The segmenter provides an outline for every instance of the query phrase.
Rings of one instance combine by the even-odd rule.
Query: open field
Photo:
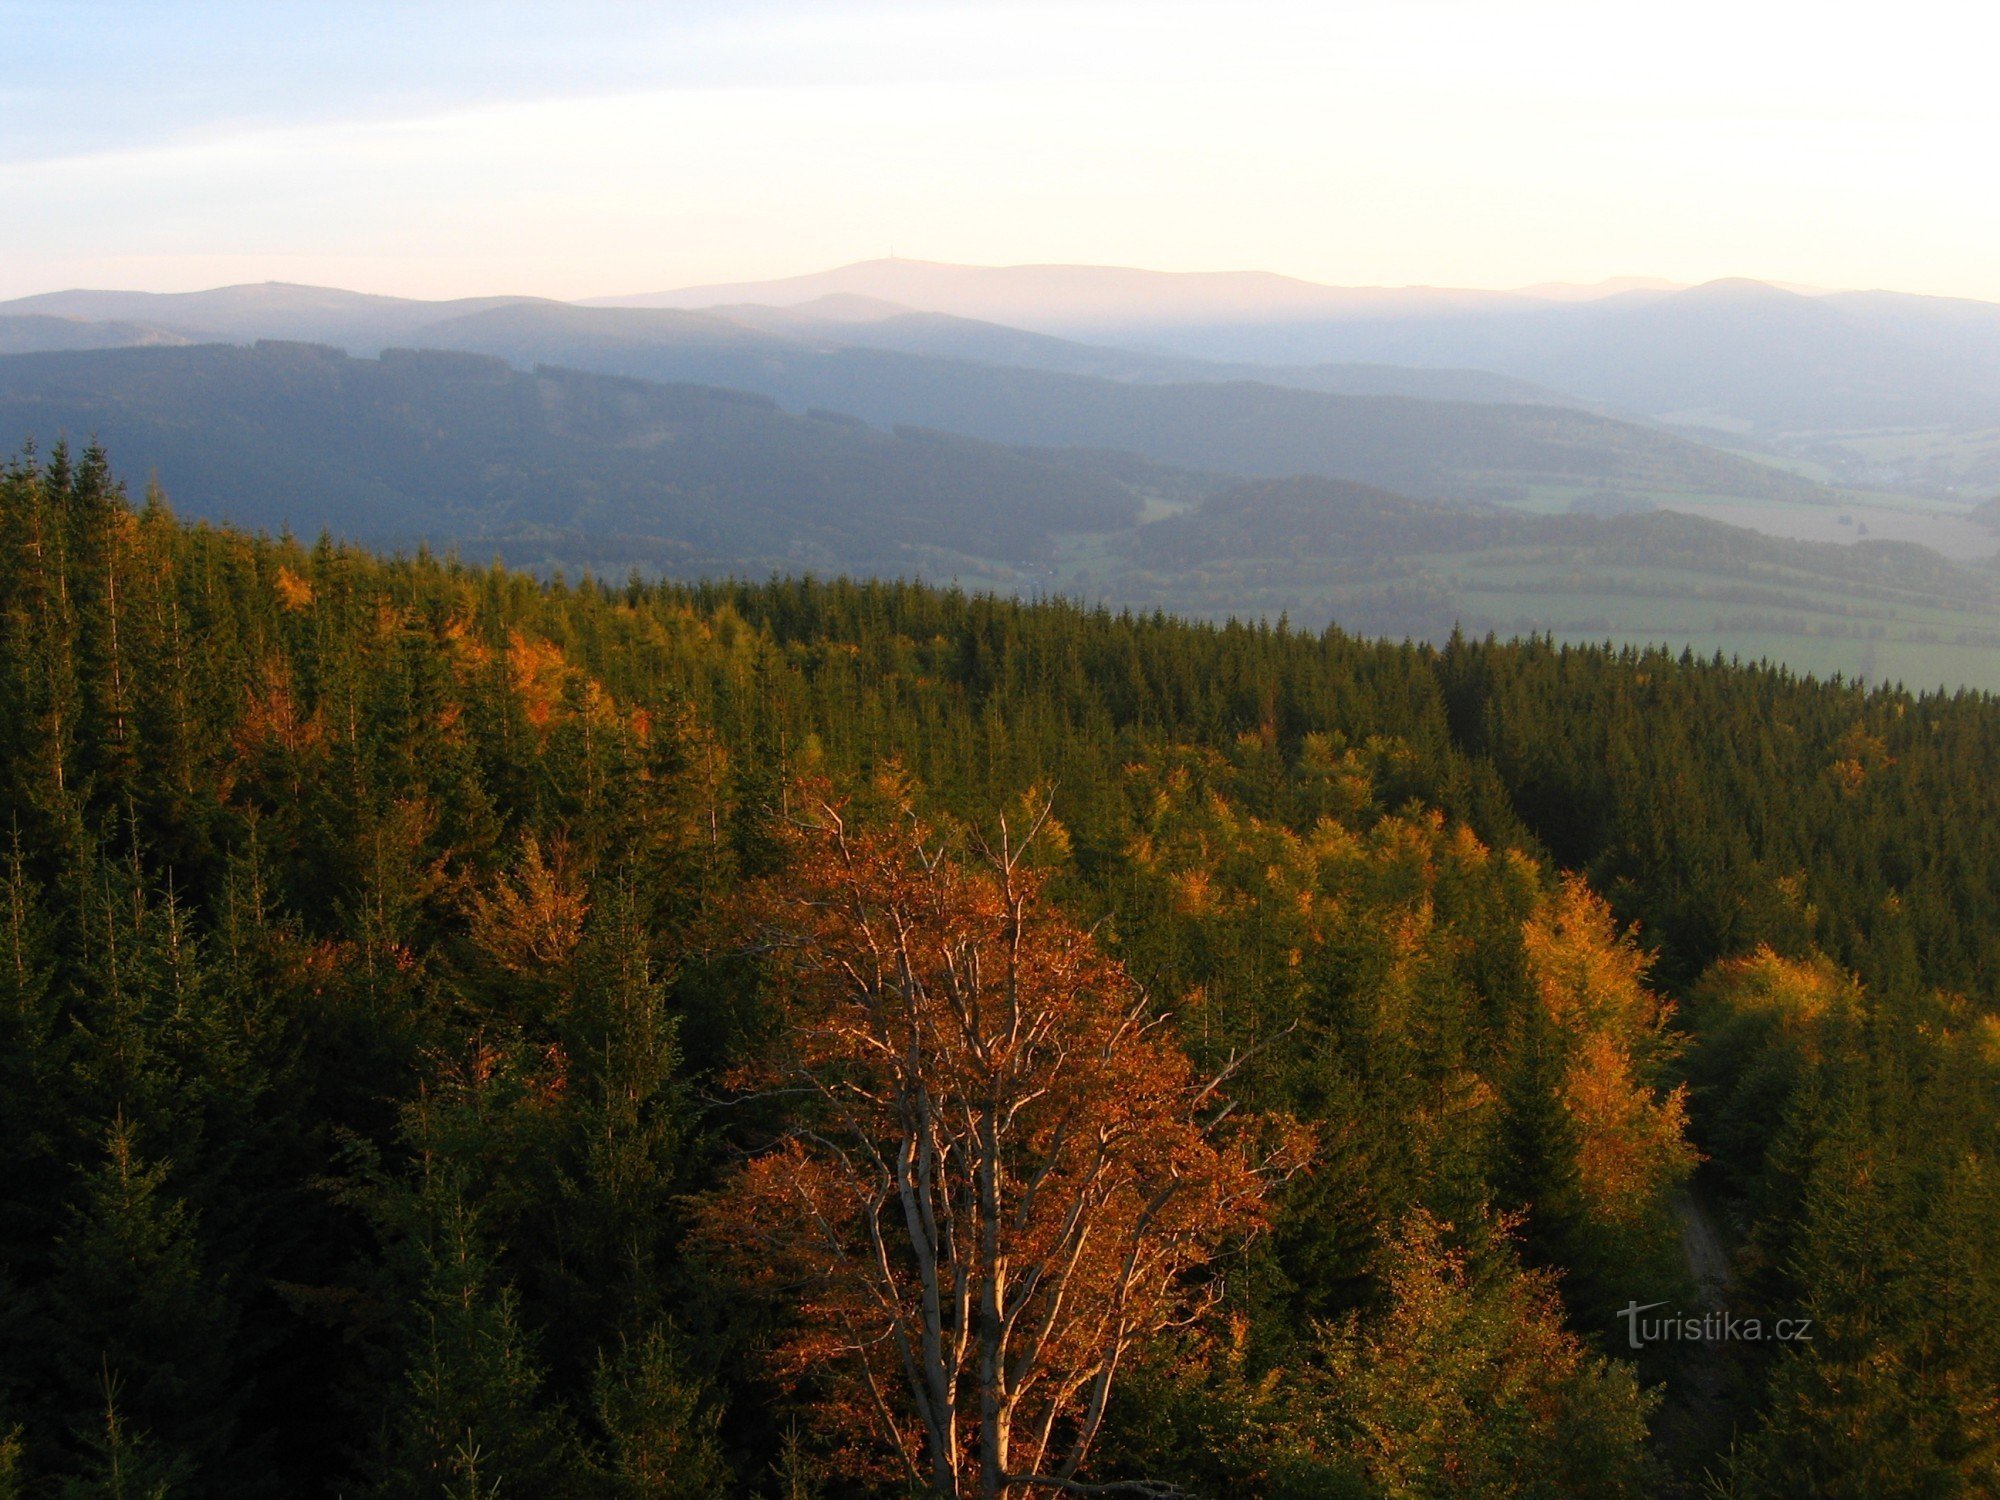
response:
[[[1915,543],[1929,547],[1950,559],[1986,558],[2000,552],[2000,534],[1970,519],[1963,511],[1912,498],[1868,496],[1836,509],[1756,500],[1689,499],[1671,503],[1666,507],[1785,538],[1846,544],[1864,538]]]

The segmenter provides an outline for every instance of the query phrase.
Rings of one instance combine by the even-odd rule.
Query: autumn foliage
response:
[[[891,583],[580,584],[178,524],[159,496],[130,507],[97,451],[0,467],[0,1497],[690,1500],[1105,1494],[1287,1500],[1424,1496],[1951,1496],[2000,1494],[2000,705],[1547,642],[1391,646],[1253,625],[1210,627]],[[1629,1346],[1621,1307],[1693,1312],[1697,1293],[1746,1318],[1812,1320],[1808,1342]],[[1728,1278],[1689,1265],[1683,1223],[1704,1220]],[[1300,1155],[1287,1120],[1311,1127],[1313,1170],[1272,1191]]]
[[[1686,1088],[1657,1092],[1650,1080],[1679,1041],[1668,1028],[1674,1008],[1646,985],[1648,959],[1629,932],[1619,932],[1609,906],[1578,876],[1565,877],[1554,897],[1524,925],[1524,948],[1536,990],[1550,1022],[1570,1040],[1571,1055],[1561,1083],[1563,1103],[1576,1134],[1579,1187],[1592,1212],[1610,1221],[1637,1221],[1665,1189],[1684,1179],[1695,1163],[1686,1135]]]
[[[775,1350],[780,1373],[817,1394],[825,1421],[853,1439],[845,1451],[857,1468],[896,1471],[940,1496],[1020,1494],[1028,1478],[1069,1480],[1086,1460],[1120,1367],[1146,1338],[1198,1311],[1218,1285],[1202,1273],[1222,1250],[1265,1226],[1267,1181],[1300,1160],[1298,1140],[1269,1121],[1230,1121],[1213,1080],[1201,1079],[1130,975],[1053,904],[1003,827],[1000,845],[961,862],[912,817],[889,829],[853,827],[826,802],[789,831],[791,867],[783,879],[751,887],[738,915],[767,952],[769,984],[785,1018],[778,1050],[736,1079],[744,1088],[793,1091],[795,1123],[707,1205],[707,1232],[749,1271],[797,1300],[798,1315]]]

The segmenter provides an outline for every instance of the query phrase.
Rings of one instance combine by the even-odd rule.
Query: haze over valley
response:
[[[1947,299],[1802,291],[1739,281],[1684,287],[1636,282],[1499,292],[1326,287],[1285,277],[1065,267],[980,268],[891,259],[783,281],[701,287],[579,304],[504,295],[438,303],[270,283],[183,294],[73,290],[0,305],[0,423],[43,440],[101,438],[135,487],[155,478],[184,513],[382,544],[497,554],[528,567],[685,577],[792,569],[912,576],[1210,616],[1243,615],[1441,641],[1453,628],[1684,645],[1869,679],[2000,686],[1991,500],[2000,481],[2000,307]],[[1438,507],[1434,527],[1338,520],[1347,484]],[[1326,502],[1260,518],[1257,480],[1332,480]],[[1200,551],[1165,543],[1226,498],[1232,519]],[[495,362],[416,358],[402,351],[449,351]],[[1644,520],[1674,511],[1704,526]],[[1730,527],[1769,539],[1730,543]]]

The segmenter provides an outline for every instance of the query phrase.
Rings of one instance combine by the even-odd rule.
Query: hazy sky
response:
[[[581,297],[788,274],[886,254],[983,263],[1069,261],[1186,269],[1264,268],[1336,283],[1501,286],[1637,274],[1693,281],[1726,275],[2000,298],[2000,30],[1990,4],[1541,3],[1537,0],[1391,0],[1377,4],[1067,0],[1060,4],[679,3],[18,3],[0,0],[0,297],[80,285],[181,289],[276,278],[430,297],[502,291]]]

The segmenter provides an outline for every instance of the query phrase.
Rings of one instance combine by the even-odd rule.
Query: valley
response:
[[[2000,533],[1973,513],[2000,481],[1992,428],[1974,426],[2000,354],[2000,324],[1973,305],[1859,294],[1822,297],[1745,282],[1484,293],[1324,288],[1277,278],[1177,277],[1104,268],[966,268],[887,260],[784,283],[713,287],[583,305],[512,296],[429,302],[275,285],[189,294],[63,293],[0,306],[0,349],[67,351],[0,356],[0,423],[24,435],[102,437],[136,486],[155,476],[186,513],[391,546],[454,549],[542,570],[673,578],[792,569],[915,577],[1209,618],[1272,618],[1438,642],[1454,631],[1671,646],[1863,681],[2000,688]],[[1385,515],[1240,519],[1193,550],[1162,543],[1211,505],[1297,475],[1364,486],[1435,506],[1425,529]],[[1950,388],[1919,352],[1940,325],[1949,329]],[[199,440],[217,419],[242,434],[233,448]]]

